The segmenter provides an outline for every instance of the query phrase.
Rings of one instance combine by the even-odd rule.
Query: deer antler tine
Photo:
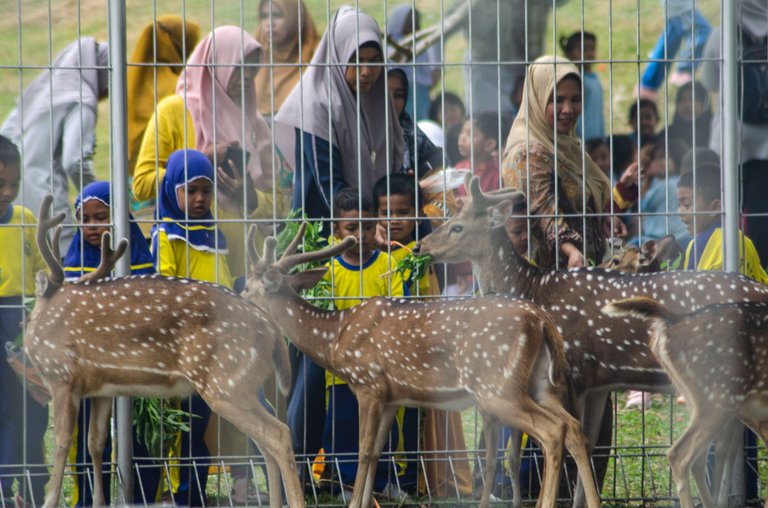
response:
[[[318,251],[297,254],[287,257],[282,257],[278,265],[285,273],[295,266],[309,262],[318,261],[331,258],[351,248],[357,244],[357,240],[353,237],[346,237],[341,241]]]
[[[293,255],[296,251],[301,242],[304,238],[306,230],[308,225],[306,221],[301,223],[301,224],[297,233],[291,242],[286,249],[281,257],[282,258]]]
[[[61,213],[54,217],[50,216],[50,209],[53,202],[53,194],[48,194],[43,200],[38,216],[38,225],[36,239],[40,253],[50,271],[49,282],[56,285],[63,285],[64,277],[63,269],[60,261],[58,243],[59,233],[54,232],[54,240],[56,247],[52,250],[47,238],[49,230],[60,224],[65,219],[65,214]],[[46,292],[48,290],[40,289]]]
[[[275,263],[276,255],[277,238],[270,236],[265,240],[263,253],[264,257],[264,262],[267,266]]]
[[[111,233],[105,232],[101,238],[101,258],[100,263],[96,270],[78,278],[76,282],[79,283],[94,281],[104,277],[111,272],[119,258],[123,255],[129,242],[125,238],[121,239],[114,251],[111,247]]]
[[[51,249],[55,259],[59,260],[62,259],[60,251],[60,239],[63,229],[61,225],[58,225],[54,228],[51,245]],[[63,213],[62,218],[63,220]]]
[[[247,253],[252,267],[255,267],[259,265],[261,261],[261,257],[258,253],[255,243],[257,228],[256,224],[252,224],[248,229],[247,238]]]

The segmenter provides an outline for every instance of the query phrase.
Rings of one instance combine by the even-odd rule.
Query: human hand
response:
[[[580,250],[574,245],[568,242],[561,245],[561,251],[567,259],[567,268],[573,268],[584,267],[585,265],[584,257]]]
[[[603,231],[606,237],[609,238],[612,236],[616,238],[626,238],[628,234],[627,227],[619,217],[614,216],[604,217],[603,226]]]
[[[638,162],[634,162],[629,165],[621,176],[619,182],[623,185],[627,187],[637,184],[638,178],[638,174],[642,173],[644,176],[645,167],[641,173]]]
[[[233,200],[248,214],[252,213],[258,205],[258,199],[254,185],[248,173],[245,174],[245,183],[237,172],[233,171],[231,177],[220,164],[217,168],[217,179],[219,191]],[[230,165],[231,169],[235,167],[234,162],[226,159],[225,163]]]

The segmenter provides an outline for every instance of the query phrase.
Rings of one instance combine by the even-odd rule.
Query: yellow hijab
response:
[[[569,60],[555,56],[544,56],[537,59],[528,69],[523,92],[523,100],[508,137],[504,154],[504,166],[508,166],[508,158],[519,149],[524,149],[529,142],[539,142],[554,158],[555,150],[554,132],[546,118],[547,103],[553,99],[553,93],[557,84],[567,77],[575,77],[581,81],[578,69]],[[582,156],[582,148],[574,127],[568,134],[557,134],[557,149],[558,177],[562,179],[570,177],[580,182],[585,176],[587,199],[592,198],[597,212],[601,212],[610,198],[610,184],[608,178],[587,153]],[[576,209],[581,209],[581,200],[577,200]]]
[[[189,21],[184,22],[183,17],[176,15],[164,15],[156,18],[156,22],[148,24],[142,31],[128,63],[152,64],[156,65],[129,66],[127,72],[127,109],[129,173],[132,174],[144,132],[148,122],[155,109],[155,100],[159,101],[165,97],[174,94],[179,75],[183,69],[183,65],[171,65],[176,63],[183,64],[196,45],[200,37],[200,28],[196,23]],[[155,68],[157,79],[156,100],[154,82]]]
[[[284,12],[286,27],[293,36],[282,47],[271,46],[268,35],[263,33],[260,23],[254,38],[263,46],[262,61],[267,64],[271,63],[280,64],[296,64],[285,66],[278,66],[270,68],[262,68],[255,78],[257,109],[263,115],[274,115],[280,108],[300,78],[300,68],[304,67],[303,72],[306,72],[306,66],[298,66],[300,56],[302,65],[310,62],[319,42],[320,38],[309,11],[303,0],[272,0],[273,5],[278,5]],[[262,6],[267,0],[262,0],[259,5],[260,12]],[[272,92],[274,88],[274,112],[272,102]],[[301,40],[298,39],[301,31]],[[299,51],[301,46],[301,56]]]

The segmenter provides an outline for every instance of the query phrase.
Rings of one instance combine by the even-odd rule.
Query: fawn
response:
[[[650,349],[669,375],[677,390],[684,394],[690,410],[691,419],[688,427],[667,452],[682,508],[693,508],[688,476],[692,469],[704,508],[717,506],[706,483],[706,455],[709,443],[718,440],[733,419],[738,418],[760,436],[764,442],[768,442],[768,372],[760,369],[768,359],[768,306],[765,302],[714,304],[686,314],[674,313],[650,298],[638,297],[611,302],[602,309],[606,314],[618,317],[631,316],[650,321]],[[720,447],[736,451],[737,442]],[[734,435],[740,439],[741,431]]]
[[[488,507],[495,464],[496,441],[500,424],[515,425],[541,441],[546,463],[544,484],[538,506],[551,507],[555,504],[564,437],[566,446],[576,459],[580,475],[586,485],[589,506],[599,506],[599,499],[586,452],[586,444],[578,422],[562,407],[567,395],[562,340],[549,316],[531,303],[500,296],[419,303],[375,297],[344,311],[320,310],[299,297],[296,291],[314,286],[328,270],[324,267],[291,274],[292,267],[332,257],[357,244],[353,237],[319,251],[295,254],[305,230],[305,223],[280,259],[276,261],[276,241],[272,236],[266,240],[262,259],[253,246],[254,230],[249,233],[248,248],[251,266],[247,281],[246,296],[272,314],[285,335],[314,362],[344,379],[358,399],[360,416],[359,465],[350,507],[369,508],[375,470],[398,405],[456,410],[477,404],[482,415],[486,441],[486,480],[479,506]]]
[[[80,400],[92,398],[88,448],[94,463],[94,505],[104,505],[101,458],[109,425],[112,398],[117,396],[184,397],[196,392],[218,413],[229,420],[258,444],[266,460],[271,508],[281,507],[281,472],[290,506],[304,508],[303,493],[299,483],[288,428],[268,413],[258,400],[257,392],[272,368],[276,369],[281,390],[287,391],[290,385],[290,364],[286,344],[275,323],[264,310],[219,286],[191,280],[147,275],[98,280],[108,274],[126,247],[128,241],[122,240],[115,251],[110,250],[108,233],[102,237],[102,259],[99,267],[76,282],[65,285],[58,249],[60,227],[56,227],[51,245],[46,238],[47,231],[64,220],[64,214],[51,218],[48,211],[52,200],[50,195],[43,201],[37,235],[38,245],[51,274],[38,273],[38,299],[24,338],[25,351],[52,396],[55,439],[55,462],[44,507],[50,508],[57,505]]]
[[[476,178],[468,178],[469,197],[461,211],[422,240],[415,250],[418,254],[429,255],[437,262],[473,261],[481,293],[509,294],[530,300],[549,312],[564,337],[566,355],[575,392],[575,412],[582,422],[589,442],[595,441],[608,393],[616,389],[631,389],[651,391],[671,391],[670,380],[647,347],[648,325],[638,319],[609,317],[599,310],[610,301],[638,295],[654,298],[675,312],[691,312],[711,303],[749,301],[768,302],[768,287],[738,274],[708,271],[700,272],[625,273],[597,268],[585,268],[569,270],[551,270],[535,267],[517,254],[511,246],[503,227],[515,204],[525,199],[523,194],[511,188],[483,194]],[[582,501],[577,494],[576,505]]]

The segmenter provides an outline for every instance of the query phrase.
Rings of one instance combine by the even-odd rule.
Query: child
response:
[[[455,496],[457,487],[462,495],[471,495],[472,489],[470,468],[465,453],[451,453],[457,486],[452,480],[453,476],[448,468],[446,451],[461,451],[466,449],[462,428],[461,413],[436,410],[425,410],[422,452],[438,452],[425,462],[426,485],[422,484],[419,489],[421,493],[437,497]],[[396,263],[403,259],[416,243],[417,226],[421,223],[416,216],[422,202],[421,193],[413,178],[402,174],[395,174],[380,179],[374,186],[374,201],[377,205],[379,218],[383,221],[389,240],[405,246],[391,245],[390,255]],[[419,281],[412,280],[410,274],[405,282],[408,292],[413,295],[439,295],[438,280],[431,266]],[[414,418],[419,412],[408,408],[405,412],[404,430],[404,450],[417,450],[418,423]],[[416,473],[417,468],[409,465],[406,470],[406,483],[415,479],[407,478]]]
[[[466,113],[465,105],[459,96],[451,92],[447,92],[437,96],[431,102],[429,110],[429,118],[445,129],[462,123]],[[443,115],[443,107],[445,111]],[[443,124],[443,118],[445,121]]]
[[[32,212],[20,205],[11,205],[18,195],[20,183],[20,155],[16,146],[6,137],[0,135],[0,246],[0,347],[14,342],[22,332],[22,323],[25,319],[24,298],[35,296],[35,274],[46,268],[35,242],[37,220]],[[30,395],[27,384],[21,382],[7,362],[3,360],[0,364],[0,491],[5,505],[22,506],[26,504],[41,503],[45,496],[44,491],[47,469],[44,465],[43,438],[48,422],[48,407],[37,402]],[[18,493],[14,498],[12,491],[14,476],[19,480]],[[31,476],[21,476],[28,471]],[[28,467],[37,464],[41,467]]]
[[[628,119],[630,128],[634,134],[633,139],[637,147],[642,147],[647,143],[652,141],[655,136],[656,128],[659,121],[659,113],[656,103],[651,100],[642,98],[637,101],[634,101],[630,107]]]
[[[395,267],[389,255],[374,248],[376,229],[376,211],[371,197],[359,195],[356,189],[346,188],[335,194],[333,202],[334,207],[333,238],[338,241],[350,235],[358,239],[358,245],[329,261],[330,268],[325,278],[331,283],[335,309],[341,310],[350,308],[362,302],[363,298],[378,296],[402,297],[408,294],[399,276],[382,277]],[[344,381],[326,372],[326,396],[327,406],[323,437],[323,453],[318,456],[315,470],[320,474],[321,480],[329,480],[339,473],[345,490],[353,486],[357,470],[358,434],[358,405],[355,397]],[[391,461],[382,460],[377,469],[374,482],[374,491],[383,492],[389,489],[388,482],[395,484],[395,473],[390,468]],[[402,419],[398,418],[390,435],[391,450],[395,450],[400,443],[399,430]],[[339,462],[329,462],[325,459],[335,456]]]
[[[584,94],[582,114],[585,129],[583,139],[603,138],[605,134],[603,107],[603,93],[602,86],[598,77],[592,70],[592,62],[595,58],[596,52],[596,37],[592,32],[575,32],[567,37],[563,36],[560,40],[560,45],[566,57],[577,64],[581,63],[581,71]],[[576,127],[576,133],[581,139],[582,133],[582,120],[578,119]]]
[[[233,283],[226,257],[228,251],[226,238],[213,221],[212,212],[214,169],[206,154],[193,150],[177,150],[169,156],[158,200],[158,222],[152,229],[152,253],[157,272],[163,275],[188,278],[217,283],[231,289]],[[196,458],[196,473],[190,469],[182,472],[175,500],[178,505],[202,506],[207,505],[205,494],[210,453],[204,439],[205,431],[212,411],[198,394],[182,401],[181,409],[195,415],[189,422],[190,431],[181,435],[181,458]]]
[[[684,264],[684,269],[723,270],[723,242],[720,218],[721,207],[720,194],[720,169],[718,165],[710,163],[699,164],[694,170],[682,174],[677,184],[678,210],[682,220],[693,239],[688,243]],[[764,284],[768,284],[768,276],[762,267],[759,257],[751,240],[739,230],[739,256],[741,273]]]
[[[63,261],[63,267],[66,280],[72,281],[77,279],[85,273],[95,271],[101,260],[101,236],[111,229],[110,192],[110,183],[101,181],[89,184],[82,191],[75,203],[75,218],[81,226],[77,229]],[[132,275],[150,274],[155,272],[150,252],[147,243],[133,217],[129,215],[130,224],[131,270]],[[142,489],[150,502],[154,502],[159,483],[159,467],[139,467],[140,482],[134,485],[134,503],[143,504]],[[87,446],[90,405],[88,398],[81,404],[78,419],[78,437],[75,443],[77,464],[83,464],[90,461]],[[85,467],[77,465],[73,498],[74,506],[90,506],[92,502],[91,482],[85,477]],[[134,433],[134,457],[149,457],[149,452]],[[105,474],[109,474],[109,464],[111,460],[111,440],[108,436],[104,452]],[[110,482],[107,478],[104,483],[106,500],[110,498]]]
[[[455,169],[470,170],[479,177],[481,189],[485,192],[499,189],[499,119],[495,113],[485,112],[477,115],[473,118],[467,118],[464,123],[459,138],[459,152],[464,159],[455,165]],[[466,196],[466,190],[462,188],[457,190],[457,196]]]
[[[608,142],[605,138],[599,137],[586,140],[586,150],[591,159],[595,162],[606,175],[611,179],[611,155],[610,146]]]

